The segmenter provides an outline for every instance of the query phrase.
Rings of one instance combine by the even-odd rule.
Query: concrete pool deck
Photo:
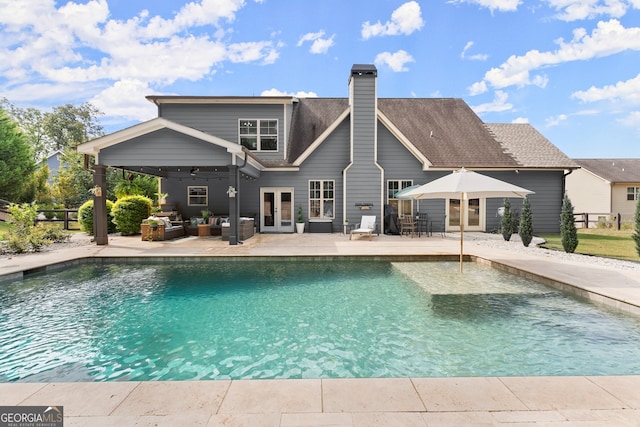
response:
[[[205,426],[480,426],[484,425],[593,426],[640,426],[640,380],[639,376],[573,377],[428,378],[271,380],[81,383],[0,383],[0,405],[64,405],[65,426],[147,425],[152,426],[200,425]],[[187,238],[164,242],[143,242],[139,237],[111,236],[107,246],[81,245],[53,251],[0,259],[0,278],[20,277],[23,271],[39,271],[49,265],[89,257],[251,256],[256,257],[291,256],[383,256],[414,257],[438,255],[455,257],[460,250],[457,235],[423,237],[375,236],[371,240],[335,234],[271,235],[258,234],[241,245],[231,246],[217,238]],[[565,259],[545,250],[512,250],[511,243],[497,247],[482,240],[492,236],[468,234],[464,253],[479,262],[489,262],[503,269],[515,269],[522,274],[565,288],[591,299],[640,315],[640,275],[638,271]]]

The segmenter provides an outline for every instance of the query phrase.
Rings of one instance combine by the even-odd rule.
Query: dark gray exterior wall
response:
[[[288,128],[291,123],[291,113],[292,109],[290,105],[258,105],[216,104],[211,105],[199,104],[163,104],[159,110],[160,116],[167,119],[218,137],[233,143],[239,144],[239,119],[278,119],[278,152],[254,152],[257,157],[267,160],[283,160],[286,155],[286,139],[288,135]]]
[[[227,165],[231,163],[231,157],[224,147],[212,150],[213,144],[167,129],[161,129],[114,146],[105,148],[100,151],[99,163],[115,166],[205,166]]]
[[[534,233],[558,233],[560,229],[560,216],[562,201],[562,183],[564,171],[552,171],[522,171],[486,172],[481,173],[513,184],[535,192],[536,193],[529,196],[532,212]],[[497,215],[497,209],[503,205],[504,199],[487,199],[486,208],[487,213],[486,228],[487,232],[500,229],[500,219]],[[522,199],[514,198],[510,200],[512,211],[522,212]]]

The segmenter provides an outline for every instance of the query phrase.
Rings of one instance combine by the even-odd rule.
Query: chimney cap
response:
[[[377,70],[374,64],[354,64],[352,67],[351,71],[351,75],[361,75],[365,74],[372,75],[375,77],[377,76]]]

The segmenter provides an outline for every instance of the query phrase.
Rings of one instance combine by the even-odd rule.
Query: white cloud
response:
[[[515,119],[510,123],[519,124],[528,124],[529,122],[529,118],[519,117]]]
[[[488,55],[486,54],[479,54],[467,55],[467,53],[474,44],[474,42],[473,41],[469,41],[465,46],[462,51],[460,55],[461,58],[464,59],[475,60],[484,61],[488,59]]]
[[[496,10],[502,12],[509,12],[516,11],[521,2],[520,0],[451,0],[450,3],[469,3],[478,5],[484,8],[489,8],[492,12]]]
[[[486,103],[471,107],[478,115],[489,112],[499,112],[511,110],[513,107],[513,105],[507,102],[508,98],[508,93],[499,90],[495,92],[493,101],[489,103]]]
[[[625,15],[629,4],[622,0],[547,0],[550,6],[560,12],[555,16],[558,19],[569,22],[577,20],[592,19],[602,15],[609,17],[618,18]]]
[[[583,102],[594,102],[606,100],[620,100],[633,103],[640,103],[640,73],[636,77],[626,81],[619,82],[614,85],[607,85],[601,88],[592,87],[585,91],[580,91],[574,92],[571,96],[580,100]]]
[[[131,120],[145,121],[157,116],[157,108],[144,97],[155,91],[151,90],[147,83],[139,80],[123,80],[116,82],[93,97],[89,102],[102,111],[108,110],[111,116],[116,116],[125,118]]]
[[[521,56],[512,56],[503,64],[486,72],[483,81],[498,89],[510,86],[517,86],[536,85],[542,87],[546,86],[548,78],[542,75],[537,75],[532,78],[530,72],[545,67],[578,60],[582,61],[611,55],[627,50],[640,50],[640,27],[625,28],[616,19],[605,22],[598,22],[597,26],[589,36],[582,27],[573,31],[573,40],[566,42],[562,39],[555,41],[559,46],[558,50],[543,52],[532,50]]]
[[[637,128],[639,132],[640,130],[640,111],[632,111],[623,118],[619,120],[621,123],[627,126]]]
[[[329,48],[334,45],[334,40],[335,34],[328,38],[323,38],[326,32],[322,31],[312,33],[308,33],[302,36],[296,45],[299,47],[306,42],[312,42],[310,49],[309,48],[310,53],[317,54],[324,54],[328,52]]]
[[[21,94],[20,98],[12,96],[11,100],[24,99],[31,94],[33,100],[42,99],[42,94],[33,89],[36,85],[51,94],[59,90],[84,92],[85,99],[93,98],[107,115],[141,116],[131,111],[124,112],[115,94],[129,91],[143,84],[158,88],[181,79],[195,81],[212,74],[226,62],[272,64],[279,58],[279,51],[282,45],[274,40],[250,40],[232,42],[224,25],[233,22],[237,13],[245,4],[245,0],[194,0],[184,5],[170,17],[151,16],[145,9],[128,20],[111,19],[107,0],[90,0],[83,3],[70,1],[59,7],[51,0],[30,0],[27,8],[21,0],[0,0],[2,37],[0,41],[0,89],[5,96]],[[128,98],[128,102],[136,102],[136,98]],[[72,82],[75,90],[68,90]],[[320,44],[317,49],[325,48]]]
[[[273,89],[266,90],[261,93],[260,96],[292,96],[300,98],[315,98],[319,96],[314,92],[308,92],[300,91],[293,93],[277,90],[279,89],[271,88]]]
[[[372,25],[368,20],[363,24],[361,32],[362,38],[366,40],[372,37],[394,35],[408,35],[422,28],[424,24],[421,14],[421,9],[419,4],[415,1],[410,1],[402,5],[391,14],[391,19],[383,24],[379,21]]]
[[[397,72],[404,72],[409,70],[405,65],[411,62],[415,62],[414,58],[404,50],[400,50],[394,53],[387,52],[383,52],[377,55],[374,61],[376,65],[381,66],[385,66],[389,67],[392,71]]]
[[[479,95],[488,91],[488,89],[485,81],[480,81],[482,82],[477,82],[471,85],[468,89],[471,96]]]
[[[559,125],[566,121],[569,117],[565,114],[561,114],[559,115],[550,117],[545,120],[546,126],[549,127],[554,127]]]

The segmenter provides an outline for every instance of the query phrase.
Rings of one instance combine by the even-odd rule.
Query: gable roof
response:
[[[640,159],[634,159],[628,158],[626,159],[574,159],[574,161],[584,169],[612,183],[636,183],[640,182]]]
[[[430,168],[576,168],[577,164],[570,159],[529,124],[485,124],[462,99],[452,98],[378,98],[379,118],[409,149]],[[349,107],[348,98],[301,98],[293,106],[291,126],[286,160],[279,163],[286,165],[294,164],[305,153],[313,149],[313,145],[323,133],[337,126]],[[269,166],[277,166],[276,162],[268,161]]]
[[[509,123],[505,124],[499,123],[487,123],[486,126],[501,145],[507,154],[511,156],[522,168],[577,168],[578,166],[573,160],[569,158],[547,139],[534,128],[528,124]]]
[[[394,125],[411,144],[431,163],[431,167],[438,168],[483,167],[518,167],[517,162],[505,152],[488,131],[481,120],[462,99],[450,98],[380,98],[378,102],[378,108]]]

